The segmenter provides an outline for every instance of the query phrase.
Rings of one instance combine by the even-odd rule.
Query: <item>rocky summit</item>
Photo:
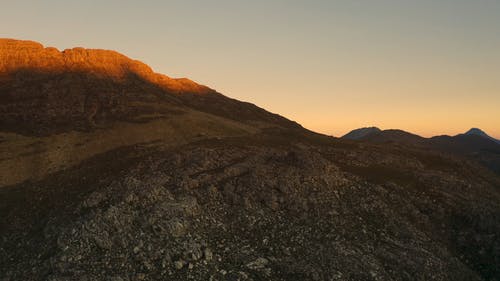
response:
[[[0,39],[0,254],[0,280],[110,280],[114,281],[155,280],[500,280],[500,177],[478,163],[462,156],[400,143],[382,143],[333,138],[308,131],[296,123],[251,104],[229,98],[213,90],[185,79],[174,79],[154,72],[148,67],[115,52],[78,48],[62,51],[33,42]]]
[[[239,121],[269,122],[280,123],[284,126],[299,126],[294,123],[256,107],[225,97],[213,90],[185,78],[175,79],[153,72],[150,67],[138,61],[130,59],[114,51],[78,48],[69,49],[62,51],[33,42],[8,39],[0,39],[0,125],[2,129],[24,134],[46,135],[74,130],[84,130],[101,125],[106,125],[118,121],[131,121],[181,113],[191,109]]]

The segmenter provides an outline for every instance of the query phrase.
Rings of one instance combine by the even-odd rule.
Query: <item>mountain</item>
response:
[[[396,144],[408,146],[412,148],[427,149],[463,156],[476,161],[493,171],[500,174],[500,144],[479,129],[474,128],[463,134],[459,134],[455,136],[449,136],[445,135],[426,138],[401,130],[381,130],[362,135],[355,139],[358,140],[380,144]],[[348,135],[341,137],[347,139],[354,139]],[[357,129],[363,131],[365,128]],[[357,130],[351,131],[356,132]]]
[[[113,51],[76,48],[60,51],[54,48],[45,48],[37,42],[0,39],[0,79],[2,83],[0,101],[0,126],[13,132],[42,135],[54,132],[63,132],[74,128],[83,129],[96,125],[141,118],[155,118],[150,113],[167,115],[176,112],[183,112],[188,108],[233,120],[265,126],[271,125],[299,128],[298,124],[261,109],[253,105],[228,98],[207,87],[198,84],[188,79],[173,79],[167,76],[155,73],[146,65]]]
[[[425,139],[419,136],[402,130],[394,129],[390,129],[388,130],[384,130],[370,134],[369,134],[359,139],[369,141],[376,143],[390,143],[388,142],[397,143],[404,143],[408,144],[417,145],[421,144]]]
[[[500,174],[500,144],[493,139],[486,135],[470,133],[470,131],[464,134],[459,134],[455,136],[438,136],[430,138],[429,145],[434,149],[458,155],[463,155],[470,159],[474,160],[488,168],[495,173]]]
[[[496,238],[500,232],[500,177],[462,155],[451,154],[403,143],[356,141],[333,138],[309,131],[294,122],[249,103],[237,101],[187,79],[176,79],[155,73],[148,66],[112,51],[77,48],[61,51],[33,42],[0,39],[0,256],[0,280],[381,280],[496,280],[500,278],[500,241]],[[379,140],[389,135],[421,141],[419,137],[401,131],[389,130]]]
[[[494,141],[488,138],[479,135],[473,134],[461,134],[454,136],[436,136],[429,139],[431,144],[436,147],[439,147],[440,149],[458,153],[467,154],[476,153],[482,151],[498,151],[500,154],[500,145]]]
[[[276,127],[304,131],[301,126],[278,115],[270,113],[252,104],[238,101],[224,96],[216,91],[187,79],[174,79],[164,75],[155,73],[146,65],[113,51],[75,48],[62,51],[33,42],[8,39],[0,39],[0,127],[2,131],[0,147],[6,155],[0,166],[6,174],[0,178],[0,186],[17,183],[33,178],[40,178],[51,172],[76,165],[85,159],[121,146],[156,141],[176,143],[187,141],[198,136],[219,136],[248,134],[267,128]]]
[[[347,139],[356,140],[361,139],[364,137],[365,137],[370,134],[379,132],[381,131],[379,128],[375,127],[363,127],[365,128],[361,128],[353,130],[346,134],[347,135],[342,136],[342,138]]]
[[[472,128],[463,134],[468,135],[477,135],[482,137],[485,138],[489,139],[495,142],[500,144],[500,140],[498,140],[490,136],[480,129],[476,128]]]

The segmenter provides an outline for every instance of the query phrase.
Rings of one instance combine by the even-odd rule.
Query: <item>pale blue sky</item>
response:
[[[437,134],[455,134],[477,126],[500,139],[500,0],[385,0],[305,1],[260,0],[246,1],[230,0],[197,1],[65,0],[3,1],[0,11],[0,37],[29,39],[62,49],[78,46],[116,50],[150,65],[156,71],[175,77],[187,77],[216,89],[226,95],[251,102],[297,121],[310,129],[339,136],[352,128],[374,125],[384,128],[400,128],[427,136]]]

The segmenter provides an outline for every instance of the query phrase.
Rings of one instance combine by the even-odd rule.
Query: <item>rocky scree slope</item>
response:
[[[266,133],[258,136],[205,140],[179,147],[165,149],[148,146],[134,146],[107,153],[85,162],[80,166],[35,183],[26,183],[1,190],[0,261],[4,280],[338,280],[498,280],[500,198],[499,179],[472,164],[424,152],[352,145],[288,134]]]

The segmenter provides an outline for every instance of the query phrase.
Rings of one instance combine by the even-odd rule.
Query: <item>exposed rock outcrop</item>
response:
[[[270,113],[252,104],[242,102],[226,97],[207,87],[185,78],[175,79],[153,72],[149,66],[113,51],[94,49],[75,48],[61,51],[51,47],[46,48],[37,42],[8,39],[0,39],[0,130],[26,134],[45,135],[77,129],[84,130],[92,129],[97,124],[107,124],[117,121],[133,121],[142,116],[167,115],[189,110],[197,110],[237,121],[266,127],[275,126],[301,128],[298,124],[275,114]]]

